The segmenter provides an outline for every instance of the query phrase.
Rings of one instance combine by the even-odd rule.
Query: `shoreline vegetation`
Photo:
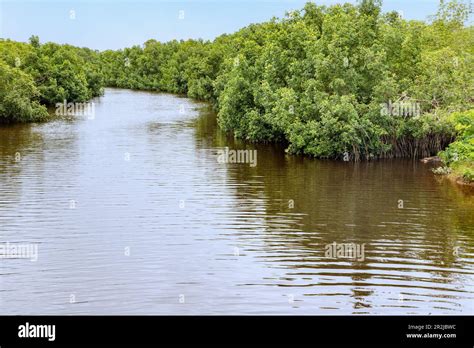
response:
[[[278,142],[286,144],[288,153],[324,158],[358,161],[382,158],[421,158],[439,155],[444,164],[435,170],[435,174],[448,174],[468,183],[474,182],[474,27],[466,24],[472,11],[470,4],[459,0],[440,1],[438,12],[425,21],[403,19],[397,12],[381,13],[381,0],[362,0],[358,5],[344,4],[325,6],[307,3],[302,10],[289,12],[285,17],[247,26],[233,34],[224,34],[211,41],[195,40],[160,42],[150,39],[142,45],[118,50],[99,51],[52,43],[40,44],[38,36],[32,36],[27,44],[0,38],[0,123],[35,122],[48,120],[47,107],[61,103],[82,103],[102,94],[104,86],[174,93],[209,102],[216,111],[220,128],[236,137],[252,142]]]

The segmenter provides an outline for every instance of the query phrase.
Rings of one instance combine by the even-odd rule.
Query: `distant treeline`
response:
[[[454,140],[457,132],[452,112],[463,113],[473,108],[474,96],[473,77],[474,27],[465,25],[471,11],[468,5],[459,1],[441,2],[437,13],[427,21],[404,20],[397,12],[381,13],[381,0],[363,0],[357,5],[346,4],[327,7],[308,2],[302,10],[289,13],[283,18],[248,26],[231,35],[222,35],[213,41],[191,40],[162,43],[154,40],[122,50],[100,52],[52,44],[39,45],[35,38],[28,44],[0,41],[1,75],[21,75],[24,104],[14,106],[25,114],[15,120],[31,120],[40,103],[49,103],[63,100],[83,100],[99,94],[102,85],[185,94],[190,97],[211,102],[218,114],[218,122],[222,129],[248,141],[285,143],[290,153],[310,155],[320,158],[335,158],[356,160],[387,157],[418,157],[436,154]],[[5,101],[11,99],[0,95],[0,108],[4,118],[12,118],[12,111]],[[15,68],[15,56],[20,56],[23,64]]]

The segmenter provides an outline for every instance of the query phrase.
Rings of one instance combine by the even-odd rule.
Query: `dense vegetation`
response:
[[[60,45],[52,43],[40,44],[38,37],[32,36],[28,44],[6,40],[0,40],[0,123],[41,121],[48,116],[45,106],[53,105],[59,102],[83,102],[101,94],[104,81],[102,75],[98,52],[85,48],[79,48],[68,45]]]
[[[454,113],[449,116],[455,125],[458,136],[455,142],[451,143],[446,150],[440,152],[440,156],[447,167],[438,168],[435,172],[447,172],[447,174],[453,173],[456,178],[461,178],[466,182],[474,182],[474,110],[462,113]]]
[[[285,18],[248,26],[231,35],[223,35],[211,42],[199,40],[160,42],[151,39],[143,45],[116,51],[99,52],[51,43],[40,45],[35,36],[27,44],[0,40],[0,78],[20,84],[18,97],[13,96],[13,88],[3,88],[0,97],[0,108],[3,119],[18,121],[41,119],[45,113],[40,104],[51,104],[62,100],[83,101],[100,94],[102,84],[118,87],[172,92],[211,102],[218,113],[218,121],[221,128],[237,137],[252,141],[285,143],[290,153],[310,155],[320,158],[335,158],[355,160],[388,157],[418,157],[432,155],[443,149],[459,135],[462,142],[467,138],[452,113],[472,114],[474,98],[473,76],[474,28],[465,25],[471,9],[465,4],[456,0],[447,3],[441,0],[438,12],[428,22],[403,20],[397,12],[381,13],[381,0],[363,0],[357,5],[346,4],[327,7],[308,2],[303,10],[289,13]],[[455,142],[446,152],[462,151]],[[15,58],[20,56],[21,66],[15,65]],[[472,158],[472,151],[464,158]]]

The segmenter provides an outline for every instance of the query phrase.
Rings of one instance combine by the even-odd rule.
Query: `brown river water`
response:
[[[104,96],[95,100],[95,117],[64,117],[42,124],[6,126],[0,128],[0,257],[0,314],[411,314],[474,314],[474,198],[451,183],[434,176],[427,165],[411,160],[388,160],[358,163],[323,161],[288,155],[279,146],[245,144],[225,135],[217,128],[215,116],[204,104],[173,95],[114,89],[107,89]],[[222,163],[217,158],[226,147],[230,150],[256,150],[256,163]],[[344,247],[355,246],[353,254],[327,254],[333,244]],[[13,247],[29,247],[30,253],[22,256],[11,251]]]

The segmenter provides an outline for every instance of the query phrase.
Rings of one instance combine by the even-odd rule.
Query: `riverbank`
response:
[[[456,185],[464,187],[470,189],[470,188],[474,189],[474,181],[466,176],[464,170],[456,170],[454,173],[451,168],[446,166],[439,167],[435,167],[431,169],[434,175],[438,176],[451,182]],[[474,190],[467,190],[467,192],[474,193]],[[426,164],[431,162],[424,162],[422,159],[422,162]],[[436,163],[440,163],[437,160]]]
[[[450,120],[455,126],[456,134],[457,136],[455,141],[450,144],[447,148],[439,153],[443,166],[434,170],[435,174],[447,175],[452,180],[459,184],[463,185],[474,186],[474,109],[464,112],[458,112],[450,114]]]

